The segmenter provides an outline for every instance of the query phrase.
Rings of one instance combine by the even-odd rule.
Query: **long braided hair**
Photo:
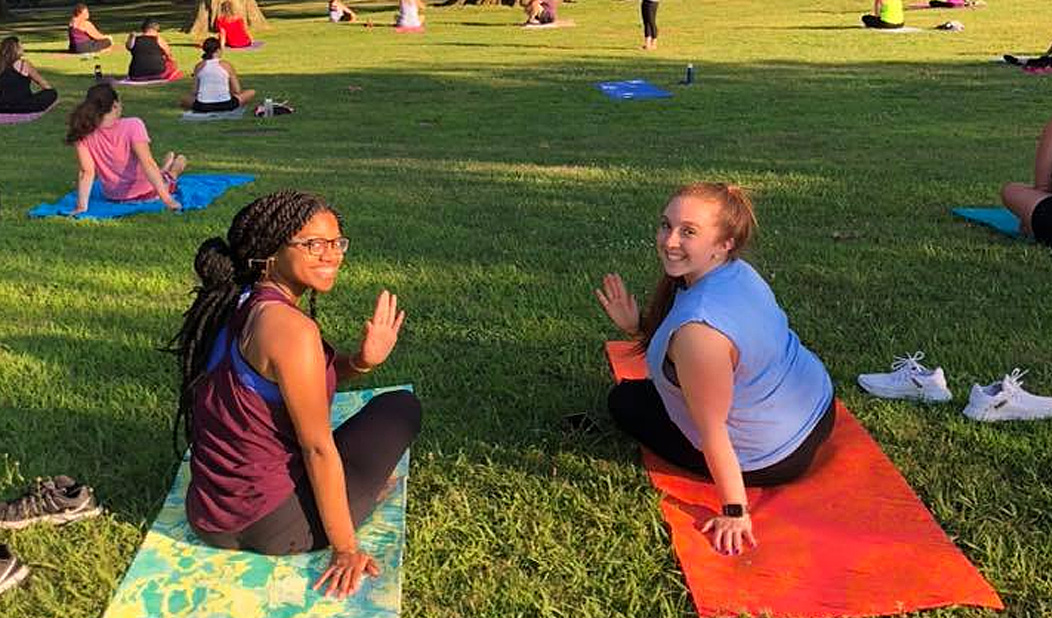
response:
[[[179,457],[178,439],[180,422],[185,421],[184,435],[186,442],[192,446],[193,390],[205,371],[211,349],[220,331],[228,322],[237,306],[242,290],[259,282],[265,276],[267,261],[319,212],[330,212],[339,219],[338,213],[316,195],[289,190],[283,190],[257,199],[243,208],[235,215],[225,240],[219,237],[208,238],[199,246],[194,262],[194,269],[201,283],[193,289],[194,301],[185,313],[182,327],[171,341],[167,350],[179,357],[181,377],[178,408],[173,428],[173,448]],[[314,319],[316,312],[316,292],[312,289],[309,300],[310,317]]]

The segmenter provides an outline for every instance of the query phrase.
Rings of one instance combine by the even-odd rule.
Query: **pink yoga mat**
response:
[[[50,111],[57,105],[59,99],[57,99],[50,107],[43,111],[34,113],[24,114],[4,114],[0,113],[0,125],[7,125],[28,123],[37,120]]]

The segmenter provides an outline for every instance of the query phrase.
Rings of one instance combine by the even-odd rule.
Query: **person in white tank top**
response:
[[[230,64],[221,58],[221,47],[218,39],[210,36],[202,44],[202,61],[197,64],[194,70],[194,91],[181,99],[180,103],[183,108],[203,113],[234,110],[254,99],[255,91],[251,89],[242,89],[236,72]]]

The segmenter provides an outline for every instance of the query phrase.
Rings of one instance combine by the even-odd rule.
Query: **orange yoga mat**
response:
[[[673,544],[699,615],[708,616],[767,613],[773,617],[807,618],[886,615],[952,605],[970,605],[1004,609],[998,594],[946,535],[885,454],[851,413],[838,401],[836,423],[831,437],[821,448],[810,471],[795,482],[775,488],[748,488],[749,504],[758,546],[738,556],[719,556],[712,547],[709,535],[700,534],[701,525],[715,514],[720,505],[712,482],[674,466],[644,449],[643,460],[654,485],[664,493],[660,508],[671,529]],[[608,342],[605,349],[616,380],[646,378],[644,360],[632,351],[633,342]]]

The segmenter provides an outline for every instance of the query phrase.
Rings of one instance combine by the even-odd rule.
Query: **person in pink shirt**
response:
[[[178,176],[185,170],[187,160],[185,156],[167,153],[163,166],[159,167],[154,159],[149,146],[150,140],[145,126],[140,118],[121,118],[122,106],[117,93],[109,83],[93,85],[88,91],[85,98],[70,115],[66,143],[75,147],[79,166],[77,193],[77,206],[72,214],[84,213],[87,209],[91,190],[95,177],[99,178],[104,196],[110,201],[144,201],[160,199],[170,210],[180,209],[181,205],[171,196],[175,191]]]

